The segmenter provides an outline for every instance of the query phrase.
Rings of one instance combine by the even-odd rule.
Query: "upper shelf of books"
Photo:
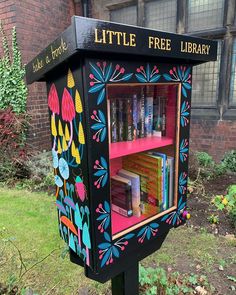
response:
[[[113,159],[128,155],[166,146],[174,144],[176,120],[176,100],[177,90],[176,85],[165,85],[161,84],[151,85],[134,85],[130,84],[116,87],[108,87],[108,96],[107,98],[108,112],[109,140],[110,144],[109,148],[110,154],[110,159]]]

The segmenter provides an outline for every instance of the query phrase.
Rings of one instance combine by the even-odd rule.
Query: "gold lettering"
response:
[[[171,49],[171,39],[160,38],[158,37],[149,36],[148,39],[148,47],[150,48],[166,51],[170,51]]]
[[[114,35],[118,36],[117,37],[117,45],[121,45],[121,42],[122,32],[114,32]]]
[[[126,38],[126,33],[123,33],[123,45],[125,46],[129,46],[129,42],[126,40],[127,36]]]
[[[193,53],[197,53],[197,44],[195,43],[193,43]]]
[[[98,29],[95,29],[95,43],[103,43],[102,40],[103,39],[98,39]]]
[[[109,44],[113,44],[113,38],[112,37],[114,32],[109,30],[106,31],[106,32],[108,36],[109,40],[108,44],[109,42]]]
[[[136,35],[134,34],[130,34],[130,45],[131,47],[135,47],[136,45]]]
[[[190,42],[187,42],[181,41],[180,51],[186,53],[191,53],[195,54],[208,55],[209,53],[210,45],[203,44],[199,44]]]

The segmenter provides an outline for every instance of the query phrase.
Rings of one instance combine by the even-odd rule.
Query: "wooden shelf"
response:
[[[114,159],[117,158],[131,154],[140,152],[157,148],[173,144],[174,142],[175,141],[171,138],[165,137],[155,137],[154,136],[150,137],[140,138],[133,141],[125,141],[121,142],[113,143],[110,144],[110,159]]]

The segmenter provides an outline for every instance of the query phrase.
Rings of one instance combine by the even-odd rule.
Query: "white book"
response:
[[[124,169],[122,169],[118,171],[118,175],[119,175],[130,180],[131,184],[132,192],[132,203],[133,215],[139,217],[141,216],[140,199],[140,177],[139,175]]]

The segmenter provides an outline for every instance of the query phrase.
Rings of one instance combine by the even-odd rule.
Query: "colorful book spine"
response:
[[[132,111],[133,119],[133,139],[137,139],[138,137],[138,118],[139,120],[138,115],[138,99],[136,94],[134,94],[133,97],[133,107]]]
[[[161,116],[162,120],[161,127],[162,136],[166,136],[166,104],[167,100],[166,97],[162,97],[161,100]]]
[[[118,140],[120,141],[124,141],[124,114],[123,101],[122,99],[118,99],[118,112],[117,110],[118,116],[117,115],[118,119]]]
[[[162,133],[161,124],[161,118],[160,101],[161,97],[159,96],[154,96],[153,103],[153,135],[161,137]]]
[[[145,133],[147,137],[152,136],[153,122],[153,97],[149,95],[149,96],[146,97],[145,112]]]
[[[110,126],[111,138],[111,142],[117,142],[118,140],[117,119],[117,103],[115,99],[111,99],[113,100],[110,100]]]
[[[139,101],[139,115],[140,113],[139,118],[139,138],[141,138],[145,137],[145,96],[144,91],[143,91]]]
[[[127,99],[123,101],[123,108],[125,116],[124,121],[124,140],[128,141],[132,141],[133,139],[133,125],[132,108],[132,100],[129,98],[127,98]]]
[[[124,169],[122,169],[118,171],[118,175],[125,178],[129,179],[131,181],[132,199],[132,203],[133,215],[140,217],[141,216],[140,203],[140,176],[137,174],[136,174]]]
[[[111,177],[111,192],[112,210],[124,216],[129,217],[133,215],[132,206],[132,198],[131,181],[126,178],[116,175]]]
[[[168,156],[167,161],[168,161],[169,171],[169,208],[173,206],[174,206],[174,158]]]

